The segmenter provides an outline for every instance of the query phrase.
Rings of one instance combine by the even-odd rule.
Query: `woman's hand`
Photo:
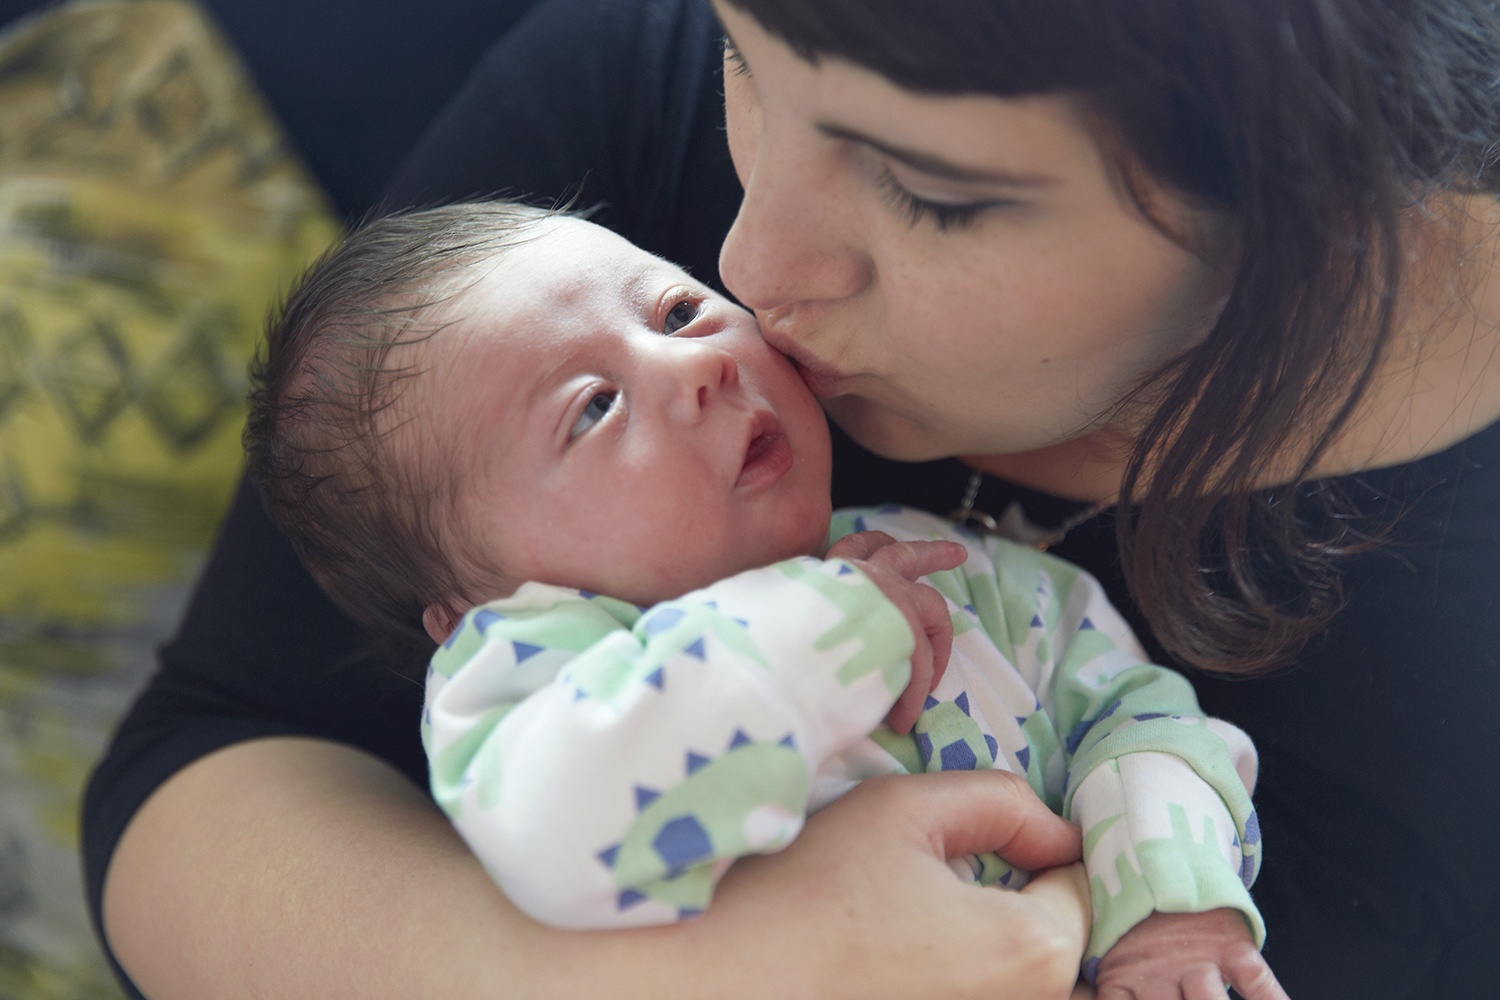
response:
[[[628,931],[574,932],[540,926],[507,903],[443,817],[420,791],[386,765],[346,746],[308,739],[276,738],[241,743],[201,759],[166,782],[133,819],[110,867],[104,906],[109,935],[118,956],[151,1000],[239,997],[496,998],[630,1000],[806,998],[1063,1000],[1069,995],[1089,928],[1087,887],[1077,865],[1041,873],[1021,892],[977,888],[956,879],[945,858],[990,849],[1033,871],[1073,860],[1080,854],[1077,830],[1048,811],[1021,778],[1003,772],[958,772],[870,780],[811,818],[801,836],[782,853],[736,863],[704,916],[672,926]]]
[[[797,840],[784,852],[737,861],[718,889],[712,907],[683,929],[707,939],[746,941],[743,970],[761,985],[760,995],[832,998],[1004,998],[1008,1000],[1065,1000],[1073,989],[1090,924],[1088,891],[1079,858],[1078,830],[1052,813],[1017,775],[993,772],[954,772],[870,779],[811,818]],[[978,887],[955,878],[946,859],[987,850],[1040,873],[1020,892]]]
[[[887,723],[896,733],[909,733],[925,705],[926,697],[942,678],[951,652],[954,627],[942,593],[919,579],[927,574],[957,568],[968,558],[964,545],[950,541],[899,541],[883,531],[863,531],[844,536],[830,547],[825,557],[843,559],[860,568],[905,617],[916,642],[910,661],[911,675],[907,685],[887,717]]]

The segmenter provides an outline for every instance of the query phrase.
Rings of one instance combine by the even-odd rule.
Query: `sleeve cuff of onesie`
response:
[[[1181,759],[1161,752],[1131,753],[1095,768],[1079,787],[1073,803],[1073,818],[1084,830],[1084,857],[1090,884],[1094,920],[1082,970],[1090,982],[1101,957],[1130,929],[1153,912],[1199,912],[1228,907],[1243,913],[1258,948],[1264,944],[1265,928],[1242,877],[1246,856],[1230,812],[1216,792]]]

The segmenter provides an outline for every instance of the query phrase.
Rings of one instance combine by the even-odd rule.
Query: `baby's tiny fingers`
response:
[[[840,558],[852,560],[867,560],[876,552],[895,543],[895,538],[882,531],[865,531],[852,533],[841,538],[830,546],[826,554],[826,558]]]
[[[933,685],[932,677],[933,666],[930,648],[925,650],[919,636],[911,661],[911,679],[887,715],[887,722],[891,729],[904,735],[909,733],[923,710],[928,693]]]
[[[1250,945],[1246,945],[1244,952],[1233,956],[1226,962],[1225,973],[1231,984],[1244,1000],[1289,1000],[1288,996],[1261,954]]]
[[[1214,964],[1200,964],[1185,970],[1181,980],[1183,1000],[1230,1000],[1221,970]]]
[[[895,542],[872,554],[867,561],[878,564],[906,579],[914,581],[927,574],[955,568],[967,559],[967,549],[959,543],[946,541],[918,541],[914,542]]]
[[[951,655],[953,643],[951,616],[946,628],[928,631],[928,637],[931,648],[932,666],[932,675],[928,687],[929,692],[937,687],[945,674]]]
[[[925,632],[930,636],[945,632],[951,636],[952,630],[952,621],[947,602],[941,593],[931,586],[924,583],[908,583],[911,602]]]

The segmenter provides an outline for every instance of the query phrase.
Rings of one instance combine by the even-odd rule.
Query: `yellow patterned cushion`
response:
[[[102,969],[84,921],[76,860],[76,800],[85,775],[173,622],[239,474],[245,370],[268,307],[297,271],[335,236],[337,225],[228,50],[194,4],[172,0],[97,0],[55,6],[0,33],[0,995],[11,1000],[118,995]]]

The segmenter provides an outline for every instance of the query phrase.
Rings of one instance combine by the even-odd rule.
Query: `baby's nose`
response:
[[[736,385],[739,379],[738,366],[734,356],[719,347],[702,342],[694,343],[689,341],[678,343],[677,369],[679,380],[678,400],[683,404],[685,418],[694,419],[710,406],[721,392]]]

